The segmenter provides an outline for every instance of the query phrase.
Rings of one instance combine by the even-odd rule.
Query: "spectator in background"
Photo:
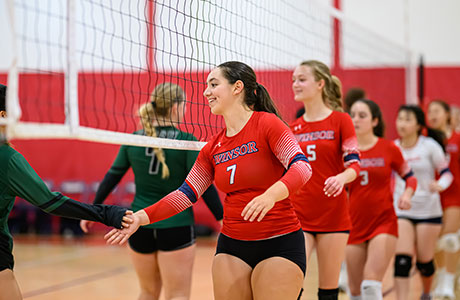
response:
[[[364,90],[358,87],[353,87],[347,90],[343,103],[345,113],[346,112],[349,113],[352,105],[358,100],[366,98],[366,94]]]

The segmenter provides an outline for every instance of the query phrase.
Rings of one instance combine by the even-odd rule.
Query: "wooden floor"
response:
[[[102,237],[86,238],[82,240],[64,240],[60,238],[26,237],[15,238],[14,254],[16,263],[15,273],[25,299],[42,300],[82,300],[80,299],[91,300],[137,299],[139,289],[135,272],[131,264],[126,247],[112,246],[107,246],[101,242]],[[192,300],[212,300],[211,265],[215,249],[215,239],[199,239],[194,267],[194,271],[192,287]],[[317,272],[316,257],[312,257],[304,287],[305,291],[302,300],[317,300]],[[420,280],[417,274],[412,277],[411,294],[410,300],[420,298]],[[390,291],[392,287],[391,272],[390,269],[384,281],[384,291]],[[390,292],[383,298],[387,300],[395,299],[394,292]],[[341,294],[339,299],[348,299],[347,295]]]

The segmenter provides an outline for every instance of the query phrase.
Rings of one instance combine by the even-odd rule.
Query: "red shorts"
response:
[[[454,206],[460,207],[460,189],[453,187],[454,188],[449,188],[445,191],[440,194],[441,196],[441,203],[444,210],[449,207],[456,207]],[[455,185],[456,182],[451,183]]]
[[[354,226],[350,232],[349,238],[348,240],[348,244],[360,244],[368,241],[380,234],[389,234],[398,237],[398,229],[397,218],[390,218],[392,219],[385,222],[375,222],[371,224],[365,228],[358,228]]]

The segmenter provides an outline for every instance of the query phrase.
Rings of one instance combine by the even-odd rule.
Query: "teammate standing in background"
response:
[[[437,240],[441,230],[442,218],[442,210],[439,193],[447,189],[453,180],[443,149],[444,136],[442,132],[426,127],[424,111],[420,107],[413,105],[404,105],[399,108],[396,124],[397,131],[400,138],[394,142],[401,150],[405,159],[413,171],[418,182],[418,186],[412,199],[412,207],[408,210],[400,210],[396,201],[403,195],[405,188],[405,181],[397,176],[394,191],[395,208],[398,219],[398,233],[399,237],[396,248],[395,268],[395,284],[397,299],[404,300],[408,299],[409,289],[409,276],[412,265],[412,260],[415,253],[416,265],[421,274],[423,289],[422,300],[431,299],[430,291],[435,270],[433,259]],[[426,129],[428,137],[421,134]],[[440,174],[440,178],[435,180],[436,173]]]
[[[86,219],[103,223],[117,228],[128,227],[132,220],[124,214],[130,215],[133,213],[117,206],[84,204],[71,199],[57,192],[51,192],[22,155],[11,147],[5,138],[6,127],[0,124],[0,300],[18,300],[23,298],[13,272],[14,260],[12,252],[13,240],[8,228],[7,221],[16,197],[20,197],[43,210],[54,215],[79,219]],[[6,118],[6,107],[5,102],[6,86],[0,84],[0,118]]]
[[[223,130],[211,139],[201,151],[197,160],[182,186],[154,205],[135,213],[131,230],[114,230],[106,235],[109,243],[124,242],[133,231],[138,221],[142,224],[152,223],[175,214],[192,205],[211,183],[215,179],[218,188],[225,192],[223,228],[218,240],[217,249],[212,268],[214,292],[215,299],[243,300],[256,299],[296,299],[301,289],[306,268],[304,237],[301,230],[299,222],[289,199],[311,177],[311,168],[290,130],[279,117],[278,111],[265,88],[257,82],[255,73],[247,64],[232,61],[221,64],[210,72],[207,79],[207,87],[204,93],[213,114],[223,116],[226,126]]]
[[[303,102],[305,107],[305,114],[290,125],[291,129],[310,162],[314,171],[309,184],[305,185],[293,196],[292,201],[306,238],[307,260],[315,247],[317,251],[319,280],[318,299],[323,300],[332,300],[338,298],[338,281],[341,265],[345,255],[345,250],[351,225],[347,195],[344,189],[344,185],[353,181],[359,172],[359,156],[358,145],[352,121],[349,115],[342,111],[341,94],[341,84],[337,77],[331,76],[329,68],[324,64],[318,61],[310,60],[301,63],[294,71],[292,86],[296,101]]]
[[[429,104],[427,116],[429,125],[433,128],[444,132],[446,139],[446,151],[448,155],[449,164],[449,168],[454,178],[453,184],[440,194],[443,211],[443,226],[441,236],[438,242],[438,248],[440,251],[436,256],[436,261],[438,269],[438,275],[437,284],[434,293],[435,296],[444,297],[451,299],[455,299],[454,283],[458,262],[458,252],[460,249],[460,242],[457,232],[460,228],[460,134],[455,132],[450,125],[450,106],[442,100],[434,100]]]
[[[364,99],[366,98],[366,94],[364,90],[362,88],[356,87],[351,87],[346,93],[343,101],[344,111],[348,113],[349,113],[352,106],[357,100]]]
[[[138,300],[154,300],[159,298],[163,286],[166,299],[190,299],[192,272],[195,253],[195,240],[193,211],[191,207],[184,211],[165,220],[141,227],[129,238],[130,254],[139,280],[141,291]],[[116,159],[97,190],[94,203],[102,203],[130,168],[133,169],[136,191],[131,207],[134,212],[138,211],[155,203],[181,185],[196,160],[198,152],[144,147],[127,146],[122,145]],[[184,117],[186,101],[184,90],[179,86],[171,83],[162,83],[155,88],[152,94],[151,101],[143,105],[139,111],[141,121],[144,129],[135,132],[135,134],[179,140],[196,140],[191,134],[181,131],[175,127]],[[204,200],[217,220],[221,220],[223,216],[223,208],[215,188],[212,184],[203,195]],[[87,233],[88,221],[81,221],[81,227]]]
[[[391,178],[393,170],[406,181],[405,190],[401,197],[397,199],[398,207],[403,210],[410,208],[412,195],[416,189],[417,182],[410,168],[404,159],[400,150],[392,141],[384,139],[384,123],[379,105],[370,100],[362,99],[357,101],[352,105],[350,114],[356,131],[361,157],[361,169],[359,179],[349,184],[350,213],[352,222],[352,227],[346,251],[346,259],[351,300],[382,300],[382,281],[386,270],[395,253],[398,231],[397,219],[393,205],[393,196],[391,192]]]
[[[451,112],[450,117],[450,128],[454,131],[458,133],[460,132],[460,107],[459,107],[456,105],[451,105],[450,108]]]

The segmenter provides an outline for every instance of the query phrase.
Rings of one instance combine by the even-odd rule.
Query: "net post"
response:
[[[8,113],[6,121],[7,129],[6,136],[8,140],[14,136],[14,129],[17,122],[21,116],[21,109],[19,105],[18,92],[18,52],[17,35],[15,25],[15,17],[14,0],[7,0],[7,6],[9,18],[11,34],[12,38],[10,46],[13,54],[11,65],[8,72],[8,87],[6,97],[6,108]]]
[[[77,135],[77,131],[79,127],[79,118],[78,95],[78,69],[76,59],[76,15],[75,0],[68,0],[67,5],[67,69],[65,73],[65,124],[70,127],[70,134],[73,136]]]

